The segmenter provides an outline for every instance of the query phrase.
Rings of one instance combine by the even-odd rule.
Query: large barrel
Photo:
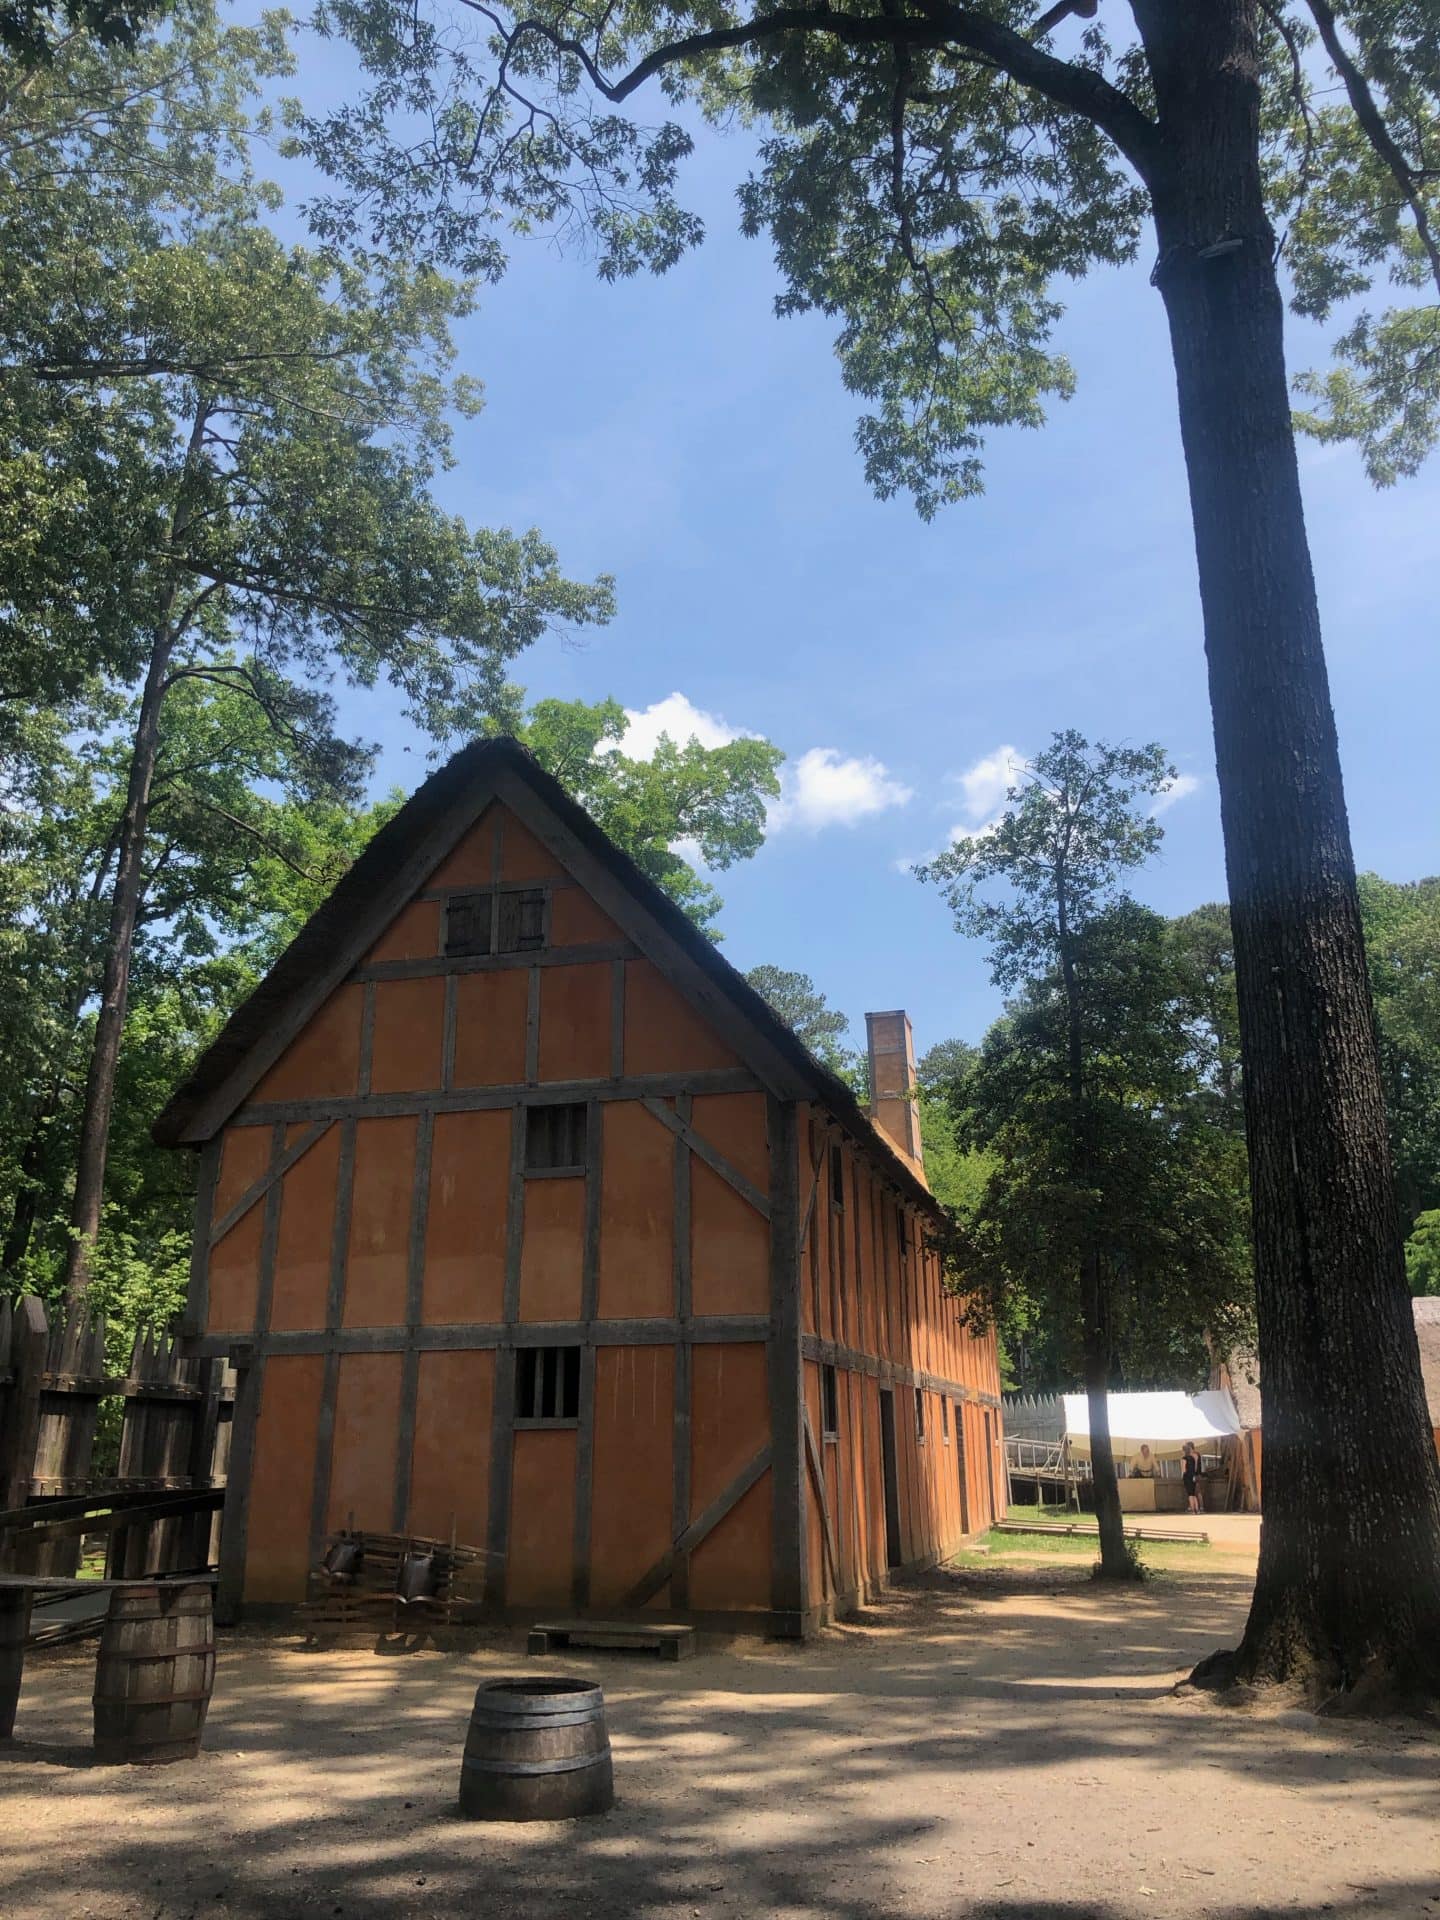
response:
[[[466,1743],[460,1783],[460,1811],[468,1818],[513,1821],[556,1820],[605,1812],[613,1803],[612,1763],[601,1688],[579,1679],[526,1677],[483,1682],[477,1690]]]
[[[102,1763],[162,1764],[197,1754],[214,1680],[215,1654],[211,1594],[209,1584],[155,1584],[113,1589],[99,1648],[94,1696],[95,1751]]]

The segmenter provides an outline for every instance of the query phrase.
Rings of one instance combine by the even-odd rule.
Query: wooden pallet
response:
[[[456,1542],[345,1527],[326,1538],[325,1558],[339,1546],[354,1545],[361,1551],[354,1573],[338,1578],[327,1572],[324,1563],[311,1570],[300,1615],[308,1641],[317,1642],[357,1636],[372,1640],[385,1634],[425,1638],[477,1618],[484,1598],[485,1551]],[[400,1573],[407,1557],[416,1553],[432,1555],[432,1587],[424,1597],[406,1601],[399,1592]]]
[[[996,1522],[992,1530],[1006,1535],[1049,1534],[1099,1540],[1098,1527],[1094,1524],[1046,1521],[1027,1522],[1006,1520]],[[1171,1530],[1161,1527],[1127,1525],[1123,1529],[1126,1539],[1205,1545],[1210,1544],[1208,1533]]]
[[[527,1648],[529,1654],[545,1654],[574,1646],[631,1650],[653,1650],[662,1658],[676,1661],[693,1656],[697,1649],[695,1628],[689,1626],[638,1621],[571,1620],[537,1623],[529,1629]]]

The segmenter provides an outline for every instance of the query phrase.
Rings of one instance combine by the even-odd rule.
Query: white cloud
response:
[[[697,707],[682,693],[675,691],[643,710],[625,709],[628,726],[618,749],[629,759],[644,760],[652,757],[662,733],[667,735],[678,745],[683,746],[694,736],[705,749],[714,749],[740,738],[755,737],[746,730],[732,727],[723,718]]]
[[[895,778],[879,759],[863,756],[845,757],[835,748],[815,746],[782,769],[782,798],[768,811],[767,822],[770,832],[793,828],[812,833],[831,826],[852,826],[864,819],[910,802],[913,790]]]
[[[1162,814],[1179,801],[1198,790],[1201,784],[1199,777],[1188,774],[1178,774],[1159,794],[1152,809],[1152,815]]]
[[[960,774],[951,776],[951,783],[959,789],[965,814],[972,828],[993,822],[1003,808],[1007,793],[1025,764],[1025,757],[1014,745],[1000,745]]]

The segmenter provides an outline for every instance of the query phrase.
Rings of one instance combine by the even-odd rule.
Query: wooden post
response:
[[[48,1344],[48,1329],[43,1306],[37,1297],[24,1296],[12,1320],[10,1363],[13,1380],[3,1407],[3,1418],[0,1422],[0,1509],[7,1510],[24,1506],[29,1498],[39,1437],[42,1384]],[[0,1567],[21,1570],[12,1557],[27,1550],[8,1547],[0,1538]]]

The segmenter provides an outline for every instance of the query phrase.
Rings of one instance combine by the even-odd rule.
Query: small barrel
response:
[[[581,1679],[523,1677],[484,1682],[477,1690],[464,1753],[459,1798],[461,1814],[472,1819],[515,1821],[556,1820],[601,1813],[613,1805],[612,1761],[601,1689]]]
[[[206,1713],[213,1688],[215,1656],[211,1593],[209,1584],[158,1584],[113,1589],[99,1647],[93,1703],[96,1757],[104,1764],[162,1764],[194,1756],[199,1751]]]

